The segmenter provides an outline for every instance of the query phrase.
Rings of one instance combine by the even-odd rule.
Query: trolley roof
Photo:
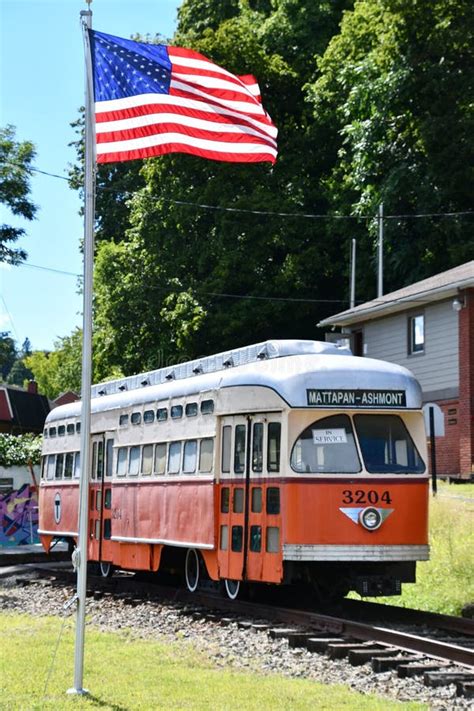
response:
[[[273,389],[291,407],[308,407],[307,390],[357,390],[402,391],[406,394],[406,409],[419,409],[422,403],[421,388],[411,372],[403,367],[384,361],[352,356],[348,349],[338,347],[332,344],[314,341],[283,340],[265,342],[170,367],[93,386],[91,408],[93,413],[119,408],[125,408],[169,399],[194,395],[232,386],[259,386]],[[81,415],[81,402],[76,402],[56,408],[48,415],[47,422]]]

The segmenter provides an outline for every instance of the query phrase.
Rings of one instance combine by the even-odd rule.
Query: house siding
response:
[[[458,314],[452,310],[451,300],[427,305],[422,308],[367,322],[363,325],[364,337],[364,356],[381,359],[401,365],[412,371],[421,384],[425,401],[430,399],[435,393],[439,397],[443,392],[448,397],[457,397],[459,392],[459,324]],[[425,314],[425,350],[423,354],[408,355],[408,316],[421,312]]]

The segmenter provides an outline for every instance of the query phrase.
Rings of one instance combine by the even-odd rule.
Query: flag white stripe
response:
[[[177,81],[172,79],[170,83],[171,89],[179,90],[194,94],[201,97],[205,102],[212,102],[233,109],[242,113],[256,115],[263,115],[264,113],[262,106],[259,102],[251,103],[224,99],[206,91],[202,91],[186,83]]]
[[[248,85],[241,81],[238,75],[234,75],[230,72],[219,66],[208,61],[174,55],[172,53],[172,48],[168,47],[168,53],[173,66],[182,67],[188,67],[192,69],[198,69],[222,74],[233,81],[238,80],[243,87],[248,87],[252,94],[260,94],[258,83]]]
[[[148,136],[135,139],[120,141],[114,141],[110,143],[99,143],[97,146],[97,155],[137,150],[167,144],[183,144],[209,151],[213,151],[218,153],[251,154],[267,154],[273,156],[276,160],[277,150],[266,145],[234,142],[212,141],[178,133],[167,133],[152,136]]]
[[[196,128],[200,130],[225,133],[243,133],[256,136],[276,146],[276,141],[270,137],[257,130],[242,124],[230,124],[195,118],[190,116],[173,113],[153,113],[130,118],[96,123],[96,134],[100,134],[115,131],[133,130],[144,126],[171,123]]]
[[[214,77],[204,76],[205,75],[184,74],[176,72],[173,72],[173,79],[177,79],[187,83],[188,84],[194,84],[198,86],[223,90],[243,94],[247,96],[250,94],[254,100],[255,97],[247,85],[239,84]]]
[[[267,120],[261,121],[257,118],[244,115],[238,112],[215,105],[203,105],[202,102],[184,97],[173,96],[166,94],[154,94],[148,93],[117,99],[95,102],[95,108],[96,114],[115,112],[119,112],[126,109],[133,109],[141,106],[154,105],[160,105],[175,106],[193,111],[198,111],[217,114],[240,120],[244,119],[250,123],[255,127],[273,138],[277,138],[278,130],[274,125],[269,123],[266,116],[261,116]],[[101,122],[97,122],[97,127],[100,126]]]

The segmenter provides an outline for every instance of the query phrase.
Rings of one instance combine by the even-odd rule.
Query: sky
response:
[[[79,12],[88,8],[86,2],[78,0],[0,0],[0,125],[14,124],[18,141],[30,140],[35,144],[37,154],[33,164],[42,171],[66,176],[68,165],[75,161],[75,150],[67,145],[77,137],[69,124],[78,117],[78,108],[84,104],[84,54]],[[24,228],[27,234],[16,244],[29,252],[26,264],[16,267],[0,264],[0,332],[9,331],[19,348],[28,337],[33,350],[51,350],[58,338],[66,336],[82,323],[82,297],[78,291],[78,276],[84,271],[79,242],[83,235],[83,221],[78,212],[81,206],[77,192],[70,190],[66,181],[35,173],[31,181],[31,200],[39,207],[35,221],[30,222],[14,217],[4,206],[0,206],[0,222]],[[170,38],[174,32],[179,0],[92,0],[93,28],[110,34],[128,38],[137,32],[143,35],[159,33]]]

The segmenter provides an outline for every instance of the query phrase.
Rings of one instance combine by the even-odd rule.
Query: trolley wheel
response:
[[[200,563],[198,554],[195,549],[188,549],[186,554],[185,563],[185,578],[187,589],[191,592],[195,592],[199,585],[200,573]]]
[[[113,575],[114,569],[113,565],[109,562],[100,561],[99,565],[99,569],[100,575],[104,578],[109,578]]]
[[[223,584],[223,588],[226,595],[229,599],[234,600],[238,597],[240,590],[241,585],[240,581],[236,580],[224,579]]]

